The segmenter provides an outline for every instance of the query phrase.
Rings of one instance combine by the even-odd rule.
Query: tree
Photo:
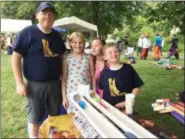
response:
[[[157,21],[166,21],[166,23],[172,27],[174,25],[175,25],[181,29],[181,33],[184,32],[184,25],[185,21],[184,17],[185,13],[185,3],[182,1],[166,1],[164,2],[159,2],[156,4],[157,5],[152,7],[150,6],[148,7],[146,15],[149,19],[150,22]]]
[[[58,14],[58,18],[62,18],[68,16],[76,16],[84,20],[97,25],[98,26],[99,34],[101,35],[105,35],[108,33],[112,33],[115,27],[116,28],[121,28],[123,24],[123,22],[131,24],[133,24],[133,16],[137,15],[140,13],[143,6],[142,2],[126,1],[59,1],[54,1],[53,3],[57,10]],[[20,19],[31,19],[34,24],[35,22],[35,12],[40,2],[24,2],[20,1],[14,2],[8,1],[10,2],[2,2],[3,4],[2,13],[2,17]]]
[[[32,20],[32,23],[35,23],[36,22],[35,13],[38,6],[40,2],[36,1],[29,2],[15,1],[7,1],[9,2],[5,1],[7,2],[1,2],[2,6],[2,18],[6,18],[19,19],[25,19]]]
[[[68,1],[66,2],[55,2],[56,8],[57,6],[57,11],[59,11],[59,17],[67,16],[71,16],[73,15],[78,17],[89,22],[97,25],[100,35],[104,35],[108,33],[112,33],[115,27],[116,28],[121,28],[123,24],[123,22],[132,24],[133,19],[132,21],[134,15],[136,15],[140,13],[143,6],[142,2],[137,2],[113,1],[91,1],[75,2]]]

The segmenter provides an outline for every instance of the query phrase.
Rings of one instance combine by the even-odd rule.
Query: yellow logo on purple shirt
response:
[[[60,55],[58,54],[52,54],[54,53],[50,50],[49,45],[49,44],[48,40],[42,39],[43,48],[44,56],[47,57],[56,57]]]
[[[126,94],[126,92],[121,92],[117,89],[116,84],[115,77],[114,79],[110,78],[108,79],[110,92],[111,96],[122,96]]]

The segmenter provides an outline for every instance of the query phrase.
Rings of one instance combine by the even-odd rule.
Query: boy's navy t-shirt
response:
[[[139,76],[132,66],[129,64],[124,63],[122,67],[118,70],[110,70],[108,67],[103,70],[100,76],[99,83],[99,88],[102,89],[103,89],[103,99],[110,103],[110,104],[115,105],[118,103],[125,101],[125,94],[127,93],[131,93],[134,88],[136,88],[141,87],[144,83]]]
[[[22,30],[18,35],[15,41],[13,48],[14,51],[17,52],[23,56],[23,72],[26,79],[33,81],[43,81],[54,80],[58,80],[60,79],[61,71],[61,57],[62,53],[67,50],[66,49],[64,43],[59,33],[53,29],[51,33],[47,34],[42,33],[40,30],[37,26],[38,25],[32,25]]]

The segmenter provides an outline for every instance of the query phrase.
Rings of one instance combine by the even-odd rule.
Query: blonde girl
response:
[[[70,99],[70,94],[76,92],[79,84],[91,85],[92,83],[92,88],[94,92],[96,87],[94,72],[94,66],[93,59],[91,55],[85,53],[84,50],[85,46],[85,42],[84,38],[82,34],[78,32],[73,32],[69,37],[71,49],[72,49],[70,53],[66,54],[66,55],[63,59],[63,68],[62,86],[63,104],[64,108],[66,108],[68,113],[73,112],[74,112]]]

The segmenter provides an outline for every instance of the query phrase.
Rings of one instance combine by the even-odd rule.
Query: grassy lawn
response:
[[[169,71],[155,66],[148,62],[153,60],[150,56],[149,59],[144,61],[145,60],[136,60],[137,64],[133,65],[143,80],[145,84],[141,90],[136,100],[136,111],[141,115],[146,116],[153,120],[157,124],[161,125],[167,129],[168,133],[177,135],[180,138],[184,138],[184,127],[174,118],[169,114],[159,114],[153,111],[151,104],[158,98],[168,98],[175,103],[175,94],[179,91],[184,90],[184,70],[173,70]],[[28,138],[26,127],[27,122],[26,117],[24,106],[24,98],[16,95],[15,88],[15,83],[11,67],[11,61],[10,56],[1,56],[1,116],[2,138]],[[184,65],[184,60],[182,59],[177,61],[172,59],[178,64]]]

